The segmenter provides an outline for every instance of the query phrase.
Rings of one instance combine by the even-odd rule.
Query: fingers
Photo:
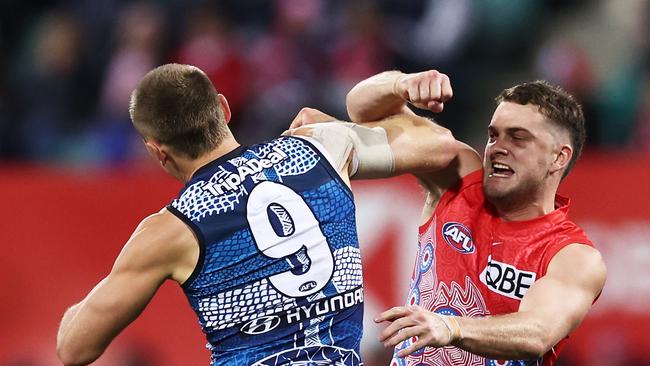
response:
[[[418,339],[417,341],[413,343],[408,347],[399,351],[397,354],[398,357],[405,357],[409,355],[418,350],[427,346],[426,342],[422,339]]]
[[[337,119],[314,108],[304,107],[299,112],[290,124],[289,129],[294,129],[301,126],[316,123],[333,121]]]
[[[303,120],[303,116],[301,116],[300,111],[292,121],[289,127],[289,130],[291,130],[299,127],[303,125],[304,124]]]
[[[420,335],[422,333],[422,329],[417,326],[411,326],[400,329],[396,332],[389,338],[383,341],[384,347],[388,348],[393,347],[406,340],[412,337]]]
[[[428,109],[437,113],[441,112],[444,108],[444,104],[454,96],[449,77],[435,70],[430,70],[424,72],[404,75],[396,81],[396,93],[417,107],[423,109]]]
[[[429,98],[437,94],[439,94],[439,90],[435,90],[438,88],[438,83],[434,82],[434,80],[431,80],[427,83],[425,79],[424,81],[418,84],[419,88],[418,93],[419,91],[419,95],[420,102]]]
[[[426,105],[426,109],[428,109],[435,113],[439,113],[443,111],[444,107],[444,103],[443,103],[436,101],[429,101]]]
[[[373,320],[377,323],[380,323],[384,321],[391,321],[409,314],[409,310],[405,307],[399,306],[401,307],[394,307],[388,310],[383,312],[377,317]]]
[[[313,135],[313,128],[309,127],[300,127],[296,128],[290,129],[284,131],[281,135],[282,136],[301,136],[312,137]]]
[[[400,338],[402,333],[404,333],[404,329],[412,326],[417,324],[412,318],[408,317],[403,317],[398,319],[393,322],[381,332],[379,336],[379,340],[386,343],[394,345],[407,338],[408,336],[394,343],[390,343],[395,339]]]
[[[412,103],[417,104],[415,103],[419,103],[427,96],[422,96],[420,95],[420,91],[419,84],[424,83],[426,82],[422,80],[415,78],[410,78],[412,79],[407,79],[408,95],[408,100]]]
[[[405,307],[401,306],[399,307],[394,307],[380,314],[374,321],[378,323],[385,321],[392,321],[392,323],[385,328],[380,334],[379,339],[382,342],[392,337],[403,328],[416,324],[416,320],[411,315],[420,309],[418,306],[411,306]]]
[[[394,347],[408,339],[412,339],[413,344],[398,353],[399,357],[403,357],[412,353],[426,346],[437,347],[443,347],[450,344],[451,341],[450,330],[443,319],[438,315],[416,305],[405,307],[395,307],[380,314],[375,320],[375,322],[388,321],[393,321],[380,333],[379,340],[383,343],[385,347]]]
[[[443,102],[445,102],[449,100],[453,97],[453,91],[449,77],[445,74],[440,74],[442,79],[441,82],[441,98]]]
[[[297,128],[306,124],[309,124],[311,119],[312,110],[311,108],[303,107],[299,112],[290,124],[289,129],[293,129]]]

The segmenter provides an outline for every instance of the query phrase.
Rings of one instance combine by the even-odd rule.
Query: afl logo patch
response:
[[[267,316],[254,319],[246,323],[240,330],[245,333],[250,335],[254,335],[261,334],[268,332],[276,328],[280,324],[281,320],[278,316]]]
[[[271,203],[267,208],[267,214],[272,227],[276,234],[280,237],[286,237],[290,236],[294,233],[295,229],[294,221],[286,209],[282,205],[275,203]]]
[[[317,285],[318,284],[314,281],[308,281],[310,282],[303,283],[299,288],[300,291],[305,292],[306,292],[316,287]]]
[[[475,248],[472,237],[471,230],[462,224],[455,222],[449,222],[444,224],[442,231],[442,236],[448,244],[456,250],[463,254],[469,254],[474,252]]]

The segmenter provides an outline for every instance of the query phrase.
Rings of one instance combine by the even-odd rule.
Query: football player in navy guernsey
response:
[[[360,126],[342,122],[312,124],[270,141],[250,146],[240,146],[226,126],[232,117],[227,102],[201,70],[189,65],[167,64],[150,71],[139,83],[131,97],[130,112],[133,125],[142,136],[147,150],[168,173],[185,184],[178,197],[165,207],[141,222],[123,248],[109,274],[80,302],[65,311],[57,337],[57,354],[65,365],[85,365],[97,359],[116,336],[140,314],[165,280],[177,281],[187,297],[207,338],[213,365],[361,365],[360,344],[362,334],[363,296],[360,252],[355,223],[355,208],[349,184],[349,177],[381,177],[425,169],[433,158],[430,150],[438,136],[435,124],[415,116],[401,116]],[[326,121],[332,118],[315,110],[303,108],[295,122],[303,118]]]

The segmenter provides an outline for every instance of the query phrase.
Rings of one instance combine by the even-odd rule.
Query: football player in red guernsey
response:
[[[488,135],[482,163],[477,151],[455,139],[449,131],[431,122],[429,133],[420,135],[432,144],[427,169],[413,172],[427,191],[419,232],[419,248],[414,268],[407,304],[385,311],[376,318],[375,322],[389,322],[379,337],[386,347],[396,347],[391,365],[552,365],[572,331],[581,323],[604,286],[606,269],[603,259],[581,228],[567,218],[569,200],[556,194],[559,185],[578,159],[585,139],[584,117],[581,107],[569,93],[542,81],[519,84],[503,91],[497,98],[497,106],[487,129]],[[440,113],[453,94],[449,79],[445,74],[431,70],[412,74],[391,71],[378,74],[357,84],[347,96],[348,113],[353,122],[373,121],[394,115],[415,115],[406,104]]]

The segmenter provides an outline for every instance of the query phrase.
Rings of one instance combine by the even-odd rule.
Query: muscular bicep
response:
[[[559,251],[550,263],[546,275],[534,283],[527,292],[520,304],[519,312],[532,315],[545,325],[550,344],[555,344],[565,337],[579,325],[587,314],[594,300],[600,293],[604,285],[606,274],[606,269],[603,261],[598,251],[591,247],[579,244],[572,244]]]
[[[177,279],[183,266],[178,264],[193,256],[192,247],[178,240],[187,237],[183,224],[169,213],[163,210],[158,214],[145,219],[135,231],[117,258],[111,271],[86,297],[83,301],[71,308],[64,318],[59,335],[59,351],[66,359],[87,361],[92,360],[99,356],[117,334],[140,314],[163,282],[169,278]]]
[[[84,300],[75,318],[76,322],[90,333],[87,337],[88,340],[96,340],[98,346],[105,347],[120,331],[134,320],[143,310],[166,278],[165,274],[154,268],[144,268],[128,263],[130,259],[130,253],[125,253],[116,263],[110,274],[102,280]]]
[[[188,277],[194,267],[198,253],[198,246],[194,237],[189,228],[165,209],[161,212],[146,219],[140,224],[124,247],[116,260],[110,273],[89,295],[87,299],[88,304],[99,310],[112,310],[115,315],[114,322],[117,326],[129,322],[139,314],[149,301],[163,282],[167,279],[172,279],[181,282]]]
[[[82,302],[75,316],[72,331],[87,333],[83,337],[88,342],[88,346],[104,348],[121,330],[138,316],[163,282],[169,275],[167,269],[157,264],[157,258],[152,257],[150,245],[144,242],[149,235],[145,231],[153,229],[147,228],[139,228],[129,240],[116,260],[111,271],[87,296]]]
[[[149,232],[157,230],[156,225],[139,228],[126,244],[116,260],[110,273],[89,296],[88,301],[89,305],[93,304],[97,309],[103,311],[112,310],[116,316],[116,324],[120,324],[122,319],[130,320],[139,314],[165,280],[171,277],[174,267],[168,264],[168,259],[163,257],[167,252],[160,249],[156,239],[157,235]]]
[[[386,130],[388,140],[395,159],[395,174],[409,173],[414,174],[422,179],[429,180],[433,177],[448,174],[446,170],[454,170],[453,176],[462,176],[481,167],[480,159],[477,153],[469,146],[455,139],[449,130],[427,119],[418,116],[401,114],[394,116],[378,122],[369,123],[365,126],[374,127],[380,127]]]

